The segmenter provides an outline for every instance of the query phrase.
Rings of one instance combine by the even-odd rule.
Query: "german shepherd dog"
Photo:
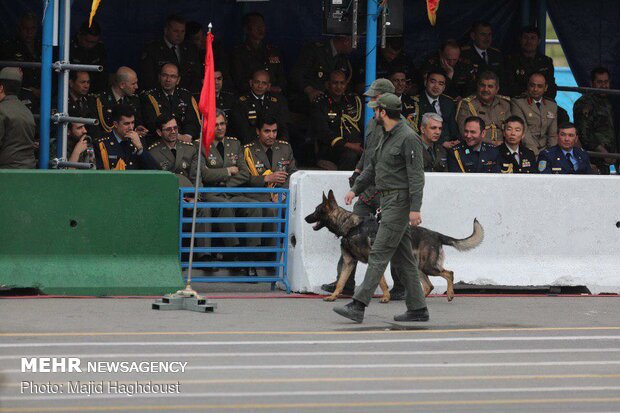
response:
[[[343,258],[343,266],[335,290],[332,295],[324,298],[325,301],[335,301],[343,289],[352,272],[355,262],[367,263],[372,244],[377,233],[380,222],[373,216],[361,217],[350,212],[337,205],[332,189],[327,196],[323,192],[323,201],[318,205],[313,213],[304,218],[308,224],[316,224],[312,227],[316,232],[324,227],[341,239],[341,250]],[[453,286],[454,272],[443,268],[444,254],[443,245],[449,245],[460,251],[470,250],[480,245],[484,237],[484,230],[480,223],[474,218],[473,233],[465,239],[455,239],[434,231],[421,227],[410,227],[413,251],[418,260],[418,266],[422,285],[426,296],[434,289],[428,275],[439,276],[447,280],[447,298],[450,302],[454,297],[454,291]],[[383,275],[380,281],[380,287],[383,293],[380,302],[387,303],[390,299],[387,283]]]

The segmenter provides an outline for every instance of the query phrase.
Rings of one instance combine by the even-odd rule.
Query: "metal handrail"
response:
[[[563,86],[562,86],[557,86],[557,90],[562,91],[576,92],[583,93],[598,93],[608,95],[613,95],[615,96],[620,95],[620,90],[616,89],[604,89],[588,87]]]
[[[601,158],[616,159],[620,159],[620,154],[618,153],[606,153],[591,151],[587,151],[588,155],[592,158]]]

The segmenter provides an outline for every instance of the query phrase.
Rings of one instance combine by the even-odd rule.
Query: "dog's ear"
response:
[[[322,197],[323,195],[323,201],[322,201],[325,205],[328,201],[328,199],[325,194],[323,190]]]
[[[330,190],[328,194],[328,199],[330,203],[333,207],[337,207],[337,202],[334,195],[333,190]]]

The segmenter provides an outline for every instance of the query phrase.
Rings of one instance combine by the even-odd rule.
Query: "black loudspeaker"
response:
[[[353,0],[323,0],[323,34],[328,35],[352,35],[353,9],[354,4]],[[386,32],[387,36],[395,36],[402,35],[403,31],[403,17],[404,9],[403,0],[388,0],[386,14],[388,24]],[[367,6],[367,0],[358,0],[358,25],[357,29],[359,35],[365,34],[366,30]],[[381,18],[379,18],[379,24],[377,30],[379,36],[381,33]]]

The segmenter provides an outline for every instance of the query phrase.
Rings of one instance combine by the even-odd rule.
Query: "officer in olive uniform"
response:
[[[16,38],[10,41],[6,41],[0,48],[0,60],[27,62],[41,62],[41,37],[37,35],[40,19],[31,13],[23,15],[18,24]],[[22,87],[33,91],[34,95],[38,98],[40,94],[41,80],[40,76],[41,72],[41,68],[23,68],[23,74]]]
[[[92,26],[89,27],[89,21],[84,21],[75,37],[71,40],[70,51],[71,63],[75,64],[94,65],[100,65],[105,69],[101,72],[90,72],[91,80],[91,92],[96,93],[104,91],[108,86],[108,74],[106,70],[106,66],[107,56],[104,44],[100,41],[101,31],[100,25],[95,21],[92,22]]]
[[[508,56],[505,63],[504,76],[502,83],[505,89],[503,93],[511,97],[518,96],[522,94],[526,91],[530,77],[534,72],[541,73],[546,79],[548,87],[543,96],[553,100],[557,93],[557,86],[555,82],[553,60],[549,57],[540,53],[538,47],[541,39],[538,29],[534,26],[526,26],[521,31],[519,40],[520,44],[520,50],[518,53]]]
[[[179,128],[179,134],[186,137],[185,141],[189,143],[200,136],[200,125],[198,105],[191,92],[186,89],[177,86],[180,82],[178,68],[174,63],[168,63],[163,65],[160,71],[160,85],[158,88],[145,91],[141,97],[141,103],[143,111],[144,122],[150,131],[154,131],[158,117],[162,114],[168,115],[173,117],[177,120]]]
[[[243,24],[246,40],[243,44],[238,46],[233,50],[231,62],[232,62],[232,74],[238,93],[245,93],[250,90],[249,81],[257,70],[264,70],[270,73],[271,87],[271,92],[281,93],[285,90],[286,82],[281,54],[275,46],[265,43],[264,39],[266,32],[264,18],[261,14],[253,12],[246,14],[243,18]]]
[[[95,137],[112,132],[112,113],[115,106],[120,104],[131,106],[134,112],[135,130],[143,137],[146,133],[142,119],[142,113],[140,99],[136,93],[138,86],[137,74],[131,69],[127,67],[120,67],[113,78],[112,85],[101,93],[89,95],[89,110],[98,121],[100,125],[89,128],[89,132]]]
[[[168,17],[164,31],[164,37],[148,45],[142,55],[140,61],[141,80],[145,89],[150,89],[158,87],[158,75],[162,66],[166,63],[174,63],[180,68],[181,82],[180,86],[188,90],[193,93],[199,93],[202,80],[200,76],[202,68],[202,62],[200,62],[198,50],[191,44],[183,43],[185,35],[185,28],[186,22],[182,17],[173,15]]]
[[[517,115],[513,115],[506,119],[504,126],[504,143],[497,147],[499,154],[498,161],[502,173],[536,173],[537,169],[536,156],[533,151],[527,148],[522,142],[525,135],[526,125],[523,119]]]
[[[112,129],[107,135],[98,138],[94,146],[97,163],[97,169],[109,170],[154,169],[158,169],[158,165],[152,157],[146,147],[145,142],[134,129],[134,123],[135,117],[133,108],[129,105],[122,104],[114,106],[111,113],[112,125]]]
[[[333,308],[335,312],[360,324],[363,320],[365,308],[370,302],[388,263],[399,268],[400,279],[406,286],[406,313],[394,317],[394,321],[428,321],[429,316],[424,295],[418,276],[418,264],[411,248],[411,233],[408,225],[419,226],[422,221],[420,213],[424,183],[422,148],[419,137],[408,127],[406,121],[400,117],[401,101],[395,94],[383,94],[376,100],[368,103],[374,109],[377,122],[385,131],[373,155],[370,166],[357,178],[351,190],[345,197],[345,203],[350,206],[351,200],[375,181],[377,189],[382,193],[381,203],[382,217],[368,260],[368,266],[363,282],[356,290],[352,302],[345,306]],[[352,258],[345,256],[345,263]]]
[[[224,89],[223,87],[224,83],[224,75],[222,71],[217,68],[214,72],[216,95],[216,108],[223,110],[227,117],[230,116],[231,111],[237,99],[236,95],[234,93]]]
[[[91,112],[90,105],[89,107],[88,93],[90,89],[90,77],[88,72],[71,71],[69,81],[68,112],[72,116],[87,118],[93,117],[96,115]]]
[[[18,68],[3,68],[0,72],[0,169],[32,169],[36,167],[34,152],[35,124],[33,115],[23,103],[19,100],[17,95],[20,91],[22,75]]]
[[[614,113],[613,108],[607,96],[602,93],[586,93],[576,101],[573,110],[574,118],[580,140],[584,148],[591,151],[616,153],[618,149],[616,138],[616,133],[614,123]],[[610,89],[610,78],[608,70],[604,68],[595,68],[591,74],[591,86],[597,88],[606,89]],[[598,167],[602,174],[609,174],[609,164],[605,159],[597,158],[593,162]]]
[[[420,137],[423,148],[423,163],[425,172],[447,172],[447,156],[446,149],[441,145],[440,141],[445,121],[439,114],[432,112],[426,112],[422,117],[420,127]]]
[[[464,120],[464,132],[462,142],[451,148],[448,152],[448,172],[478,173],[495,173],[500,171],[500,167],[498,161],[499,153],[495,145],[484,142],[485,136],[489,132],[482,117],[472,116]]]
[[[292,72],[291,77],[291,90],[303,97],[295,99],[295,107],[300,106],[298,110],[304,112],[310,109],[310,103],[314,101],[319,95],[323,93],[325,82],[332,71],[337,70],[344,72],[347,76],[347,82],[349,85],[353,74],[352,65],[349,56],[352,50],[352,41],[350,36],[339,36],[324,42],[314,42],[309,44],[304,47]]]
[[[557,104],[553,101],[541,96],[538,100],[526,94],[511,100],[511,110],[512,114],[521,117],[526,123],[526,134],[522,143],[537,155],[543,150],[551,147],[557,144]]]
[[[335,71],[330,74],[327,84],[327,94],[321,96],[314,102],[311,114],[311,122],[314,128],[313,135],[318,144],[319,166],[325,169],[354,170],[363,150],[362,122],[363,108],[361,100],[358,96],[352,93],[346,94],[346,75],[339,71]]]
[[[275,96],[268,91],[270,87],[269,72],[260,70],[254,73],[253,78],[250,82],[251,90],[250,92],[240,96],[232,110],[232,114],[231,118],[233,127],[234,134],[245,144],[252,142],[256,137],[257,119],[262,116],[271,115],[276,118],[278,125],[278,138],[285,140],[289,137],[288,129],[289,117],[288,106],[282,97]]]
[[[502,132],[504,120],[511,116],[510,103],[510,98],[496,94],[499,90],[499,80],[496,74],[487,71],[480,75],[478,81],[478,89],[477,94],[463,99],[458,103],[456,119],[459,130],[462,136],[464,129],[464,120],[472,116],[476,116],[482,118],[485,123],[487,131],[485,135],[485,142],[492,144],[497,146],[503,142],[503,137]]]
[[[454,100],[466,97],[474,93],[476,89],[475,70],[472,65],[460,60],[461,51],[457,42],[453,40],[448,40],[442,44],[439,51],[429,56],[421,66],[419,80],[421,83],[424,79],[426,74],[432,70],[438,71],[442,71],[447,74],[448,78],[446,88],[444,93]],[[420,83],[420,90],[424,86]]]

